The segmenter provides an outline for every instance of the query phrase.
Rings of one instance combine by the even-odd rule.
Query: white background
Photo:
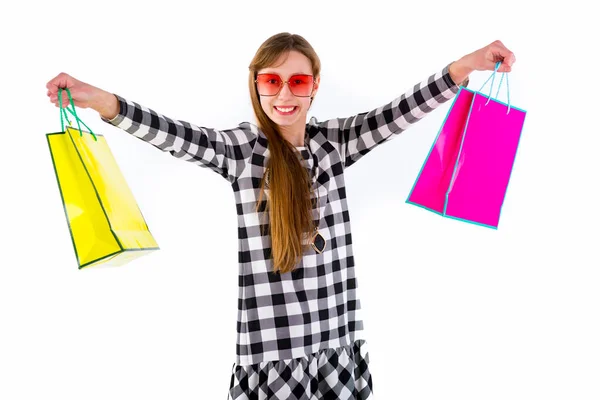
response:
[[[357,271],[376,399],[503,399],[600,399],[600,322],[599,187],[598,68],[598,24],[584,0],[559,3],[451,1],[363,1],[217,2],[209,4],[178,1],[131,4],[127,2],[44,2],[3,5],[0,13],[2,94],[0,98],[3,120],[0,145],[0,247],[0,399],[74,399],[225,399],[235,354],[237,299],[237,231],[234,196],[228,183],[213,172],[176,159],[101,121],[92,109],[79,110],[79,115],[94,131],[105,135],[161,250],[120,268],[78,270],[44,134],[61,130],[59,112],[47,99],[45,83],[62,71],[172,117],[223,130],[253,119],[247,87],[247,67],[259,44],[281,30],[301,34],[314,46],[323,63],[321,89],[310,114],[321,120],[355,114],[383,105],[454,60],[499,38],[518,57],[510,81],[512,104],[528,111],[498,231],[452,220],[404,203],[451,102],[444,105],[402,135],[378,148],[346,172]],[[475,72],[468,87],[478,90],[490,73]]]

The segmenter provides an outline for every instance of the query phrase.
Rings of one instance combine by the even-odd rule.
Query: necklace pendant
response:
[[[318,230],[315,230],[314,235],[313,234],[311,245],[316,252],[320,254],[323,252],[326,246],[326,241],[324,237],[320,234]]]

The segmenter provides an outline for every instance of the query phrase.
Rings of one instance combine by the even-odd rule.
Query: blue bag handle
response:
[[[491,76],[487,79],[479,90],[480,93],[491,78],[492,80],[491,86],[490,88],[490,92],[488,96],[488,100],[485,105],[487,105],[491,99],[491,95],[492,93],[495,75],[501,64],[500,61],[496,63],[494,71]],[[507,114],[509,113],[511,108],[510,104],[509,85],[508,76],[506,72],[503,72],[501,78],[495,98],[497,99],[501,88],[504,77],[506,74],[507,96],[507,106],[508,104]]]

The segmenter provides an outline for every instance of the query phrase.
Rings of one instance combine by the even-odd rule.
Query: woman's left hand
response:
[[[484,47],[464,56],[450,65],[449,70],[450,75],[454,82],[459,83],[464,81],[474,71],[494,70],[497,62],[502,62],[497,72],[511,72],[513,65],[516,61],[514,53],[504,46],[500,40],[497,40]]]

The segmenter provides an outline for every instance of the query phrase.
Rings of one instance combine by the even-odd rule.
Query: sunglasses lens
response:
[[[270,96],[274,95],[278,92],[281,85],[281,80],[279,76],[275,74],[261,74],[257,76],[257,88],[260,95],[266,96]]]
[[[257,77],[257,89],[259,94],[265,96],[272,96],[278,93],[282,84],[281,78],[276,74],[259,74]],[[313,85],[313,77],[310,75],[295,75],[290,77],[288,83],[290,90],[295,96],[306,97],[310,96]]]
[[[293,94],[297,96],[306,97],[310,96],[312,88],[313,78],[309,75],[296,75],[291,77],[290,76],[289,85],[290,89]]]

